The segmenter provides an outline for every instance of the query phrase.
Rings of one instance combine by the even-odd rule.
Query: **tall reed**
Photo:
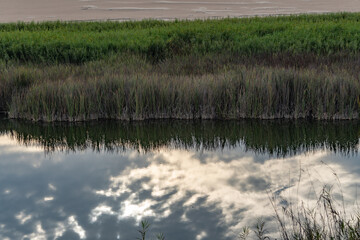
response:
[[[91,75],[86,72],[90,65],[70,70],[65,66],[63,77],[48,79],[50,72],[38,72],[32,69],[24,75],[16,76],[13,80],[11,73],[5,83],[5,93],[10,94],[6,98],[10,117],[30,119],[36,121],[76,121],[94,119],[111,119],[134,120],[171,118],[176,119],[224,119],[257,118],[267,119],[278,118],[352,119],[359,117],[359,110],[360,82],[357,78],[346,72],[335,72],[319,71],[315,69],[302,69],[275,67],[237,65],[212,74],[191,75],[185,74],[175,75],[153,71],[149,68],[138,65],[139,69],[128,69],[116,70],[111,67],[99,68],[96,64],[91,66],[98,70],[93,70]],[[37,75],[36,80],[33,76],[35,71]],[[54,70],[56,75],[58,70]]]

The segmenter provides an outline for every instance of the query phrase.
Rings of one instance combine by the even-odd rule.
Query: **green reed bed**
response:
[[[360,13],[341,13],[339,14],[212,20],[182,21],[169,22],[152,20],[136,22],[56,22],[0,24],[0,111],[7,111],[10,117],[47,121],[75,121],[106,118],[128,120],[138,120],[154,118],[208,119],[275,118],[359,119],[360,99]]]
[[[348,54],[356,54],[360,49],[360,13],[342,13],[341,14],[319,15],[307,15],[284,17],[276,17],[212,20],[183,21],[167,22],[152,20],[137,22],[99,22],[67,23],[57,22],[4,24],[0,25],[0,59],[7,61],[14,60],[23,62],[64,63],[80,63],[103,58],[111,54],[117,54],[127,52],[143,55],[150,59],[157,61],[176,55],[193,53],[202,54],[227,52],[232,55],[238,54],[247,56],[251,55],[279,53],[283,52],[293,54],[311,53],[328,55],[342,51]]]
[[[269,119],[276,118],[354,119],[359,117],[360,100],[360,83],[358,77],[335,67],[332,71],[307,68],[300,69],[266,66],[226,65],[210,74],[205,70],[199,74],[183,73],[174,74],[170,72],[173,64],[169,63],[153,65],[140,58],[122,60],[115,57],[112,63],[104,61],[93,62],[79,66],[63,65],[45,67],[21,66],[6,67],[1,70],[0,93],[4,107],[12,118],[23,118],[38,121],[77,121],[93,119],[105,119],[138,120],[160,118],[187,119],[224,119],[257,118]]]

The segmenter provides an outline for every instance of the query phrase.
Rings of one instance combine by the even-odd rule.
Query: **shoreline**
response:
[[[133,122],[160,121],[238,121],[249,120],[272,121],[318,121],[323,122],[352,121],[356,121],[360,120],[359,114],[354,112],[353,116],[326,116],[325,113],[323,117],[319,116],[317,117],[309,116],[267,116],[253,117],[241,116],[230,118],[220,118],[217,116],[177,116],[165,116],[137,117],[134,118],[130,117],[107,117],[99,116],[83,117],[71,118],[67,116],[60,118],[55,117],[50,119],[46,116],[39,117],[35,119],[32,118],[11,116],[8,112],[0,112],[0,117],[5,115],[8,119],[17,120],[23,120],[35,123],[78,123],[85,122],[108,121]]]
[[[117,22],[121,23],[126,22],[131,22],[154,21],[163,21],[167,22],[167,21],[171,22],[178,21],[203,21],[212,20],[235,19],[261,18],[272,17],[282,17],[310,15],[310,16],[315,15],[327,15],[347,13],[359,13],[360,11],[336,11],[332,12],[328,11],[310,12],[285,13],[280,13],[258,14],[247,14],[236,16],[220,16],[222,15],[214,16],[206,16],[194,18],[180,18],[170,17],[148,18],[121,18],[123,17],[115,18],[107,18],[99,19],[95,18],[83,19],[72,19],[66,20],[58,19],[54,19],[34,21],[10,21],[0,22],[0,26],[2,24],[11,24],[24,23],[28,24],[32,23],[39,24],[48,22],[53,23],[51,22],[73,23],[100,22]]]
[[[283,138],[278,138],[279,128],[287,129],[283,132],[287,135],[286,139],[296,137],[299,151],[303,145],[302,142],[311,138],[314,140],[307,142],[314,147],[318,145],[314,142],[319,142],[318,137],[332,146],[339,146],[339,141],[351,136],[352,141],[353,150],[357,150],[358,138],[357,131],[360,127],[360,121],[316,121],[298,120],[294,121],[290,120],[271,120],[267,121],[259,120],[220,121],[206,120],[187,121],[179,120],[154,120],[134,122],[121,122],[113,120],[109,120],[75,123],[64,122],[42,123],[35,123],[22,120],[18,120],[8,119],[4,120],[0,119],[3,123],[0,127],[0,133],[12,133],[18,135],[17,139],[22,143],[37,141],[41,145],[46,138],[52,145],[44,144],[43,147],[51,151],[61,146],[69,149],[73,149],[77,146],[83,148],[89,141],[81,141],[77,144],[66,139],[73,139],[75,134],[82,137],[87,136],[91,142],[100,142],[105,139],[109,141],[106,145],[112,148],[121,143],[127,144],[131,143],[135,147],[143,144],[137,140],[142,137],[155,136],[142,142],[147,144],[149,140],[154,142],[148,146],[154,146],[159,144],[165,146],[173,143],[173,139],[183,142],[183,146],[188,146],[192,140],[194,135],[201,135],[209,140],[204,142],[204,144],[208,143],[210,148],[219,138],[223,139],[235,133],[240,134],[245,137],[248,133],[250,138],[255,133],[260,134],[256,137],[265,147],[268,143],[265,139],[274,138],[280,146],[283,142]],[[284,153],[296,150],[290,147],[284,148]],[[299,134],[288,134],[289,132],[296,130]],[[136,138],[128,138],[133,135],[140,136]],[[249,147],[255,142],[250,140]],[[87,134],[92,131],[99,134]],[[268,148],[278,149],[272,145]],[[242,137],[235,142],[241,142]],[[339,147],[339,151],[345,148]],[[264,149],[262,146],[257,149]],[[313,130],[318,128],[318,132]],[[162,140],[164,136],[166,141]],[[262,134],[266,134],[265,138]]]
[[[4,0],[0,2],[0,22],[5,23],[23,21],[27,22],[52,21],[67,21],[95,19],[99,21],[106,19],[128,19],[132,20],[155,19],[167,19],[171,18],[180,19],[205,19],[218,16],[222,17],[237,17],[261,15],[286,14],[300,14],[348,12],[360,12],[360,6],[356,0],[343,0],[340,6],[338,1],[330,0],[325,2],[318,0],[297,2],[296,0],[280,0],[258,1],[254,0],[240,1],[230,1],[200,0],[196,1],[180,0],[159,1],[147,0],[134,0],[130,2],[120,2],[100,0],[74,1],[68,1],[60,3],[55,0],[35,0],[31,1],[21,0],[12,1],[8,0]]]
[[[70,118],[69,116],[65,116],[62,118],[56,118],[49,120],[47,116],[43,116],[36,119],[29,118],[25,117],[11,117],[9,112],[4,111],[0,111],[0,121],[4,120],[25,121],[30,123],[49,124],[53,123],[60,124],[84,123],[113,121],[118,122],[125,122],[134,123],[160,121],[160,122],[175,121],[196,121],[194,122],[203,121],[216,121],[248,121],[252,120],[259,121],[270,121],[268,122],[276,121],[295,122],[299,121],[322,122],[358,122],[360,119],[359,113],[356,113],[352,116],[328,116],[324,115],[323,117],[303,116],[276,116],[252,117],[242,116],[231,118],[220,118],[217,116],[207,116],[203,117],[199,116],[180,116],[176,117],[172,116],[155,116],[139,118],[125,117],[112,117],[96,116],[86,117]]]

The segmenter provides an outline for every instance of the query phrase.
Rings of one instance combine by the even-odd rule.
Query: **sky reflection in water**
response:
[[[325,184],[333,185],[335,197],[340,198],[339,192],[343,192],[348,207],[353,206],[356,200],[360,174],[359,155],[359,123],[321,123],[263,122],[195,123],[189,122],[128,124],[112,122],[91,124],[63,125],[38,125],[2,120],[0,131],[0,239],[136,239],[139,221],[147,218],[152,224],[151,233],[163,232],[168,239],[234,239],[244,225],[253,225],[260,216],[270,221],[269,230],[276,231],[273,219],[274,212],[269,201],[269,195],[275,195],[282,205],[298,200],[310,205]]]

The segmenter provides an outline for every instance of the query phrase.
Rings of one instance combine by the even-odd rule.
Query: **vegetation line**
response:
[[[304,118],[327,119],[358,119],[360,110],[360,13],[341,13],[335,14],[235,19],[184,21],[165,22],[157,20],[134,22],[57,22],[0,24],[0,111],[7,111],[12,118],[22,118],[37,121],[79,121],[95,119],[110,119],[133,120],[172,118],[177,119]]]
[[[4,120],[0,120],[0,135],[4,134],[10,136],[20,144],[41,146],[46,153],[56,151],[79,151],[90,148],[94,151],[125,151],[130,148],[140,152],[158,151],[163,148],[210,150],[233,148],[240,145],[244,145],[246,150],[254,151],[258,154],[265,154],[278,157],[290,157],[305,151],[310,152],[320,149],[337,153],[343,155],[352,155],[358,152],[360,121],[339,121],[335,122],[321,121],[307,121],[273,120],[265,121],[259,120],[215,121],[211,120],[207,121],[159,120],[131,122],[133,123],[114,121],[94,121],[79,123],[31,123],[19,120]]]
[[[0,24],[0,59],[7,61],[16,60],[21,62],[50,63],[81,63],[89,61],[102,59],[112,54],[130,53],[144,56],[154,61],[160,61],[173,56],[193,54],[225,53],[247,56],[262,54],[267,54],[289,53],[293,54],[312,53],[327,55],[342,52],[349,54],[357,54],[360,48],[359,13],[342,13],[338,14],[312,15],[243,18],[237,19],[182,21],[171,22],[156,20],[150,20],[135,22],[62,22],[26,23]]]

